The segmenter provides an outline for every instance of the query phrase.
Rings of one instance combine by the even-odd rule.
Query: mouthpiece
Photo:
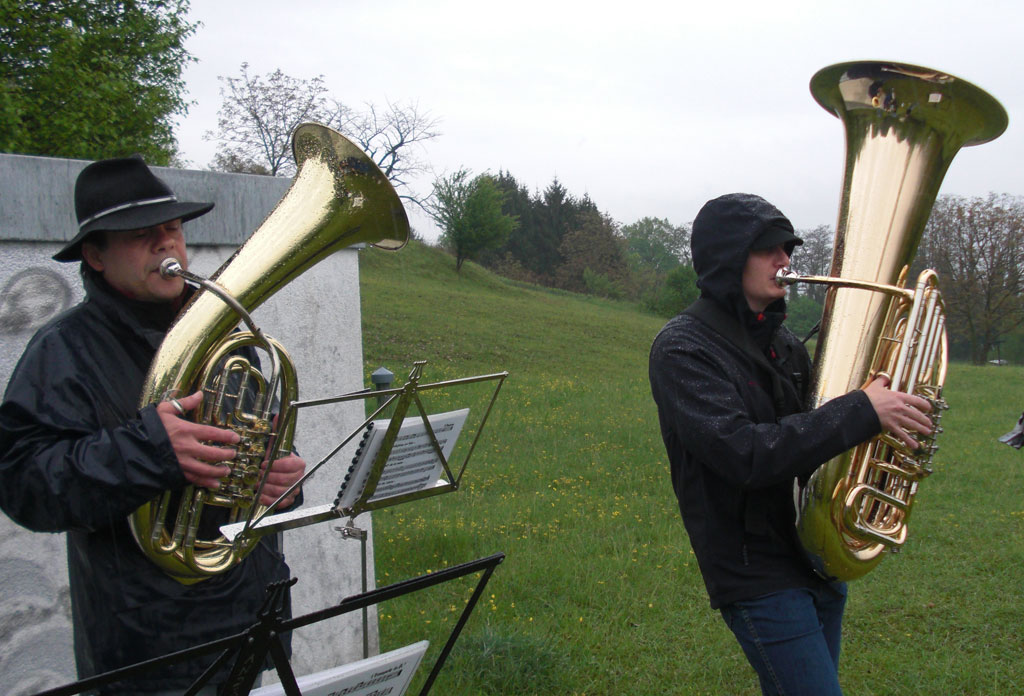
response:
[[[160,274],[163,278],[168,279],[182,275],[182,267],[178,259],[172,257],[168,257],[162,261],[159,267]]]
[[[775,280],[776,284],[780,287],[785,287],[795,283],[799,280],[799,275],[788,268],[782,268],[776,273]]]

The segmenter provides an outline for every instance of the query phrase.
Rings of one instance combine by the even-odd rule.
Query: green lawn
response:
[[[394,255],[371,249],[361,254],[361,288],[366,376],[383,364],[402,378],[415,360],[426,360],[425,381],[506,370],[510,373],[459,492],[377,511],[374,516],[377,583],[381,586],[494,553],[506,553],[432,693],[448,695],[509,694],[757,694],[755,677],[717,614],[711,610],[676,507],[647,380],[647,356],[651,341],[663,322],[628,305],[515,284],[467,263],[456,276],[453,258],[416,243]],[[1024,692],[1024,494],[1024,454],[997,442],[1024,408],[1021,368],[952,366],[947,383],[948,411],[934,475],[921,484],[906,549],[851,586],[841,671],[846,694],[1007,694]],[[429,638],[426,666],[432,663],[476,581],[467,578],[380,605],[382,650]]]

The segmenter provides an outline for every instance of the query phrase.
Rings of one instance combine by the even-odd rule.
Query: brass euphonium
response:
[[[931,401],[936,434],[941,410],[947,407],[941,396],[946,371],[947,349],[943,306],[934,271],[923,271],[913,289],[904,287],[907,268],[911,263],[947,168],[960,147],[988,142],[1007,128],[1007,113],[991,95],[960,79],[931,69],[898,63],[854,62],[826,67],[811,79],[811,91],[818,103],[842,119],[846,133],[846,163],[831,269],[826,277],[800,277],[780,272],[779,283],[810,282],[828,285],[814,365],[811,407],[865,385],[879,373],[889,377],[893,389],[917,394]],[[919,482],[930,472],[935,436],[918,436],[920,447],[912,450],[887,432],[820,466],[797,494],[799,537],[816,571],[825,577],[851,581],[873,569],[887,551],[898,551],[907,537],[907,522]]]
[[[260,464],[290,450],[296,419],[289,406],[297,397],[294,366],[282,347],[257,328],[248,314],[286,284],[329,254],[361,242],[396,251],[405,244],[410,227],[403,206],[388,179],[362,150],[334,130],[315,124],[303,124],[294,131],[292,144],[298,171],[289,190],[245,244],[208,280],[190,274],[169,258],[160,270],[202,286],[168,332],[154,358],[140,397],[140,406],[203,389],[204,399],[193,418],[199,422],[234,429],[241,437],[236,458],[224,463],[232,469],[217,491],[190,486],[179,492],[169,491],[133,512],[128,523],[143,552],[176,580],[188,584],[225,571],[241,561],[259,539],[254,533],[228,541],[218,530],[221,524],[250,520],[267,509],[258,503],[263,484]],[[266,376],[244,356],[255,347],[270,357]],[[216,519],[203,524],[203,511],[218,511]],[[234,331],[241,319],[250,327],[248,332]]]

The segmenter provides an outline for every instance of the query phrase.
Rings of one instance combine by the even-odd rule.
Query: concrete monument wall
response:
[[[83,298],[77,263],[61,264],[49,259],[77,229],[73,207],[74,180],[86,162],[0,154],[0,385],[5,385],[28,340],[46,321]],[[0,513],[0,648],[0,682],[8,695],[21,696],[75,680],[64,535],[29,532]],[[325,397],[363,388],[363,375],[357,250],[345,250],[332,255],[282,289],[253,314],[258,326],[285,345],[296,365],[301,400]],[[212,213],[185,224],[192,269],[205,275],[215,271],[260,224],[290,185],[290,179],[153,168],[178,195],[179,200],[215,201]],[[340,523],[323,523],[284,533],[286,557],[298,582],[293,589],[293,611],[296,616],[331,606],[362,590],[360,542],[341,537]],[[347,615],[299,630],[293,637],[293,668],[298,676],[363,657],[362,617]],[[363,420],[362,401],[308,409],[300,413],[295,446],[311,467]],[[306,506],[333,501],[344,463],[352,458],[348,447],[303,487]],[[372,532],[369,513],[358,517],[358,526],[368,530],[368,586],[374,588]],[[376,614],[371,613],[367,638],[372,655],[378,648]]]

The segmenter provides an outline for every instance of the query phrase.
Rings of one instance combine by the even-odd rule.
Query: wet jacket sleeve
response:
[[[775,419],[771,399],[741,366],[740,359],[724,354],[725,346],[680,347],[680,343],[663,336],[655,344],[651,357],[651,382],[670,453],[673,446],[681,448],[724,479],[743,489],[756,489],[775,485],[809,473],[833,457],[880,432],[880,424],[866,394],[859,390],[836,398],[816,409]]]
[[[103,385],[81,369],[67,353],[47,356],[45,350],[36,349],[26,353],[10,381],[0,412],[0,506],[14,521],[34,531],[95,530],[124,519],[133,510],[166,489],[181,487],[184,483],[174,452],[154,406],[149,406],[113,427],[101,424],[114,418],[104,407]]]

